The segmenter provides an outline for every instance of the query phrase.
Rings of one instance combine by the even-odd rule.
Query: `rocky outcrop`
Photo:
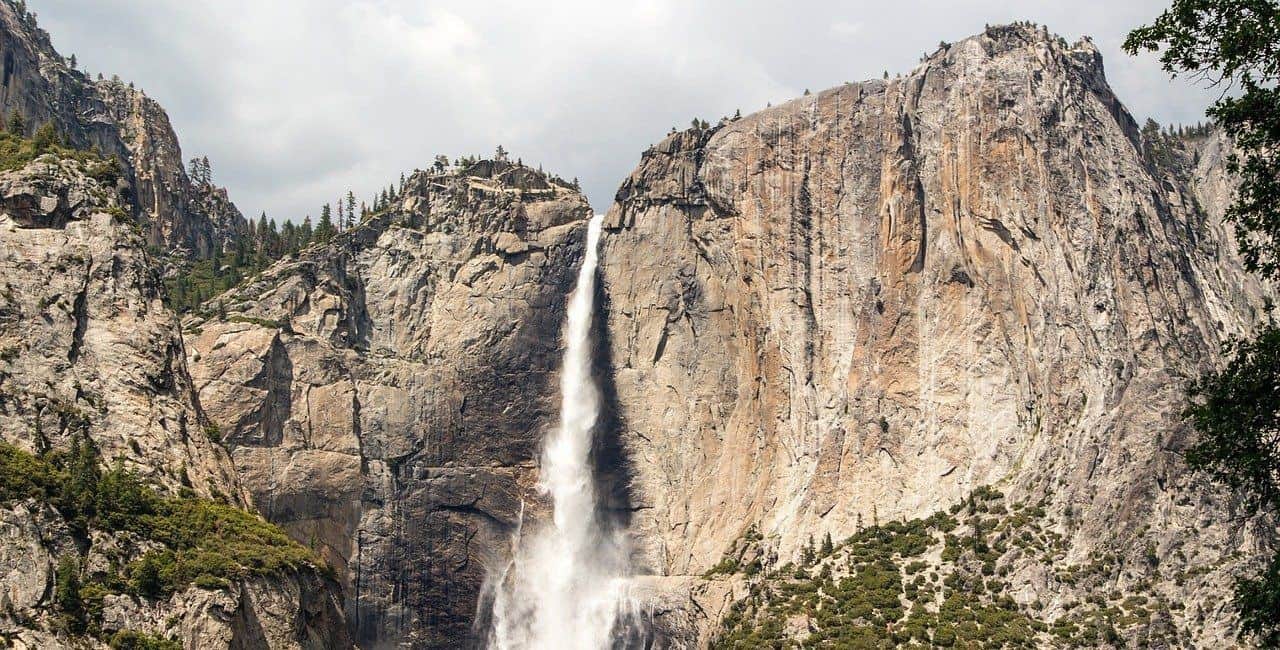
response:
[[[187,371],[183,341],[175,316],[162,302],[162,285],[138,228],[119,206],[116,192],[87,176],[86,163],[47,155],[16,171],[0,173],[0,441],[38,455],[87,440],[102,459],[134,473],[166,493],[188,493],[248,505],[229,458],[200,409]],[[284,575],[246,579],[219,590],[192,586],[160,601],[113,593],[104,598],[99,639],[81,638],[73,642],[95,647],[112,632],[131,630],[178,638],[189,647],[341,647],[348,644],[337,587],[312,568],[301,568]],[[71,642],[58,622],[55,604],[55,567],[65,558],[74,558],[86,576],[114,574],[155,546],[128,533],[107,533],[91,522],[70,522],[47,502],[32,498],[0,506],[0,638],[21,648],[65,647]],[[17,484],[21,477],[7,476],[6,485]]]
[[[1163,145],[1142,133],[1106,84],[1100,54],[1086,39],[1071,45],[1039,28],[1013,24],[941,48],[905,77],[840,86],[710,128],[676,133],[646,152],[607,215],[602,267],[618,418],[632,473],[633,529],[643,566],[688,595],[691,579],[715,565],[749,527],[759,526],[766,568],[794,559],[809,537],[842,539],[875,522],[928,515],[960,502],[978,486],[997,485],[1015,500],[1044,501],[1054,532],[1067,539],[1059,564],[1082,564],[1097,551],[1120,555],[1106,570],[1113,590],[1155,593],[1184,604],[1173,623],[1198,644],[1227,640],[1232,617],[1223,604],[1234,553],[1256,551],[1259,529],[1227,522],[1228,500],[1188,477],[1178,453],[1190,435],[1178,417],[1186,381],[1216,362],[1219,343],[1263,319],[1263,288],[1244,272],[1220,216],[1231,186],[1221,169],[1220,140]],[[1011,563],[1011,597],[1052,620],[1089,593],[1054,579],[1036,559]],[[1161,559],[1159,572],[1140,557],[1146,548]]]
[[[328,243],[314,246],[213,301],[220,316],[188,319],[188,358],[203,407],[220,429],[256,506],[299,540],[309,540],[338,569],[346,590],[349,621],[361,646],[455,647],[471,638],[477,605],[489,569],[500,569],[527,501],[531,513],[540,506],[532,489],[540,440],[556,417],[555,380],[564,297],[572,287],[590,209],[579,193],[527,167],[483,160],[463,170],[412,174],[390,207]]]
[[[194,182],[187,174],[179,144],[163,108],[141,91],[117,78],[92,80],[55,51],[46,32],[36,25],[34,16],[5,0],[0,5],[0,109],[6,117],[15,111],[25,117],[30,135],[39,125],[52,122],[61,136],[75,148],[98,150],[123,162],[121,205],[144,227],[147,243],[185,256],[208,257],[216,250],[227,249],[247,232],[248,224],[231,202],[210,197],[220,191],[205,182]]]
[[[0,355],[6,359],[0,387],[0,428],[7,440],[33,452],[69,445],[72,435],[85,431],[104,458],[121,459],[160,485],[178,488],[183,468],[198,493],[235,495],[238,483],[223,451],[209,439],[186,370],[181,333],[173,314],[163,304],[160,281],[134,224],[116,206],[114,194],[83,174],[78,163],[47,156],[18,171],[0,174],[0,300]]]

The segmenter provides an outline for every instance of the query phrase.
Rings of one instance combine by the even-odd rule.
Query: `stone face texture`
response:
[[[525,502],[531,513],[543,507],[533,485],[542,436],[558,414],[556,383],[564,300],[574,281],[590,209],[580,195],[525,168],[485,161],[458,174],[414,173],[390,210],[320,246],[278,264],[244,286],[221,297],[228,317],[187,322],[189,362],[203,408],[222,428],[243,481],[261,511],[301,540],[312,540],[343,577],[350,624],[361,645],[406,643],[416,647],[455,647],[469,639],[487,570],[502,568]]]
[[[75,432],[86,431],[104,459],[119,459],[160,485],[177,489],[183,467],[196,490],[205,496],[218,492],[237,497],[238,484],[226,453],[207,437],[186,369],[182,337],[174,315],[163,304],[160,280],[134,227],[109,213],[115,203],[113,194],[82,174],[75,163],[39,160],[18,171],[0,173],[0,353],[0,429],[6,440],[33,452],[69,445]]]
[[[119,208],[114,188],[104,188],[84,174],[78,163],[45,157],[19,170],[0,173],[0,439],[34,453],[66,448],[77,434],[87,435],[103,459],[121,463],[161,489],[176,490],[187,484],[203,497],[222,495],[248,506],[248,494],[242,490],[229,454],[211,440],[186,367],[184,344],[176,317],[162,304],[160,279],[142,238]],[[190,647],[328,648],[350,646],[337,587],[311,569],[280,578],[247,580],[224,592],[192,588],[164,602],[143,602],[124,596],[112,597],[104,609],[104,631],[131,629],[179,637]],[[111,563],[123,567],[147,550],[128,534],[113,536],[94,530],[88,540],[77,539],[61,515],[47,504],[25,501],[0,508],[0,632],[21,647],[64,647],[68,639],[52,634],[54,568],[62,555],[82,555],[86,571],[105,574]]]
[[[1172,162],[1157,164],[1152,148],[1107,86],[1098,52],[1087,40],[1071,46],[1032,27],[1001,27],[941,49],[904,78],[844,85],[705,130],[677,133],[647,151],[607,215],[602,264],[620,426],[632,474],[633,528],[642,569],[660,575],[697,575],[711,567],[750,524],[757,524],[781,562],[792,559],[805,540],[829,532],[838,540],[877,520],[922,516],[956,503],[977,486],[992,485],[1025,498],[1047,498],[1076,559],[1102,547],[1137,554],[1149,540],[1162,556],[1186,555],[1188,567],[1215,561],[1257,543],[1252,528],[1226,524],[1226,501],[1189,478],[1177,453],[1190,434],[1178,421],[1186,380],[1212,365],[1224,338],[1248,330],[1262,315],[1263,287],[1244,273],[1220,214],[1231,193],[1217,139],[1174,150]],[[1205,639],[1222,639],[1230,619],[1220,606],[1230,575],[1224,569],[1169,589],[1187,602],[1186,616],[1206,615]],[[1057,586],[1028,572],[1018,602],[1043,601],[1051,614]],[[1121,588],[1141,579],[1128,572]]]
[[[1229,524],[1230,500],[1188,476],[1178,455],[1190,436],[1177,417],[1186,381],[1218,362],[1219,343],[1256,325],[1268,290],[1244,273],[1221,215],[1233,191],[1221,138],[1174,144],[1141,132],[1107,86],[1097,50],[1013,25],[942,48],[904,78],[845,85],[704,130],[677,133],[647,151],[608,214],[602,254],[600,369],[609,408],[598,464],[609,506],[632,526],[641,593],[659,629],[658,648],[703,642],[745,587],[740,579],[700,579],[752,524],[764,535],[765,563],[786,563],[810,537],[843,537],[872,522],[931,514],[990,484],[1020,499],[1044,500],[1074,563],[1102,549],[1122,555],[1115,588],[1152,590],[1177,603],[1204,646],[1230,640],[1232,622],[1225,602],[1238,552],[1252,553],[1262,538],[1256,524]],[[361,646],[455,647],[475,641],[486,577],[504,564],[520,517],[546,514],[535,484],[541,438],[556,419],[562,309],[580,262],[588,208],[582,196],[537,171],[484,160],[456,173],[415,173],[389,209],[332,241],[282,261],[178,326],[164,306],[147,243],[202,256],[238,237],[244,222],[221,191],[189,181],[164,111],[136,90],[72,73],[50,48],[47,37],[0,3],[1,109],[56,123],[74,142],[123,157],[127,182],[104,189],[69,163],[43,161],[0,176],[0,437],[30,450],[62,445],[83,428],[103,452],[173,489],[185,471],[198,492],[242,498],[321,553],[338,571],[343,599],[314,574],[179,595],[157,608],[119,598],[106,603],[106,620],[176,634],[192,647],[322,647]],[[47,609],[56,558],[75,543],[57,513],[30,501],[0,511],[0,619],[18,647],[48,647],[57,641],[8,624]],[[1055,618],[1071,589],[1030,558],[1008,578],[1018,603]],[[100,538],[86,556],[91,567],[142,552],[126,539]],[[1150,546],[1161,558],[1161,577],[1139,587],[1150,574],[1138,557]],[[147,224],[141,236],[108,208],[121,204]],[[218,425],[225,449],[208,439],[208,424]],[[1171,576],[1202,565],[1181,583]]]
[[[247,222],[220,188],[190,180],[176,136],[162,107],[142,92],[117,79],[95,80],[73,68],[53,49],[48,33],[36,26],[33,18],[20,16],[11,3],[0,3],[0,111],[6,117],[15,111],[25,117],[30,135],[38,126],[51,121],[61,135],[74,147],[98,150],[123,161],[122,206],[145,225],[147,243],[195,257],[208,257],[214,250],[225,248],[247,232]]]

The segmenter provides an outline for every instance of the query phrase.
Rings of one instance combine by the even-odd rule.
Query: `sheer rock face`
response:
[[[248,223],[220,189],[205,183],[197,183],[188,177],[179,144],[163,108],[140,91],[116,79],[93,81],[84,73],[74,69],[54,50],[47,33],[35,25],[34,17],[20,15],[10,2],[0,2],[0,109],[6,117],[15,111],[25,117],[29,136],[38,126],[51,121],[71,146],[87,149],[93,148],[121,160],[124,170],[121,205],[145,226],[148,244],[194,257],[208,257],[216,249],[225,248],[247,233]]]
[[[348,617],[362,648],[404,643],[417,647],[456,647],[485,628],[472,623],[488,572],[501,570],[526,500],[531,510],[541,506],[532,488],[542,436],[558,415],[555,380],[565,297],[572,288],[590,209],[579,194],[528,169],[485,160],[458,174],[414,173],[390,209],[326,244],[315,246],[220,298],[227,317],[189,320],[188,356],[202,405],[223,430],[241,476],[259,509],[301,540],[311,540],[340,571],[347,593]]]
[[[0,374],[0,428],[6,440],[33,452],[69,445],[74,434],[86,431],[104,459],[121,459],[159,485],[177,489],[183,468],[199,493],[237,495],[237,482],[226,453],[208,438],[187,372],[182,339],[174,314],[163,305],[162,286],[135,226],[122,217],[112,192],[81,173],[77,163],[45,157],[17,171],[0,173],[0,347],[4,360]]]
[[[1257,543],[1251,527],[1226,524],[1227,505],[1187,477],[1178,453],[1189,437],[1178,417],[1186,380],[1216,362],[1219,343],[1261,319],[1263,287],[1245,274],[1220,215],[1231,194],[1217,138],[1153,155],[1161,140],[1142,134],[1105,83],[1100,55],[1087,40],[1072,45],[1029,27],[1011,25],[941,48],[904,78],[844,85],[705,130],[677,133],[646,152],[607,216],[602,266],[617,408],[631,473],[632,523],[642,567],[701,598],[686,578],[712,567],[749,525],[757,524],[779,564],[791,559],[810,536],[842,538],[875,521],[926,515],[956,503],[977,486],[995,485],[1021,498],[1046,499],[1076,562],[1098,548],[1136,557],[1148,543],[1171,563],[1153,587],[1189,604],[1182,613],[1204,641],[1223,640],[1231,621],[1220,605],[1231,576],[1221,567],[1176,587],[1169,576],[1180,567],[1212,565]],[[1016,599],[1052,615],[1068,589],[1030,567],[1015,576]],[[1126,560],[1116,584],[1127,589],[1149,572]]]
[[[223,495],[247,505],[228,454],[210,438],[189,377],[179,324],[161,300],[162,285],[142,238],[120,208],[113,188],[105,188],[84,174],[81,163],[46,156],[19,170],[0,173],[0,439],[34,453],[67,448],[76,435],[86,435],[103,458],[137,472],[162,490],[175,491],[187,485],[204,497]],[[191,588],[160,602],[144,602],[125,596],[111,596],[104,605],[104,632],[128,629],[179,637],[190,647],[339,647],[347,639],[340,595],[333,584],[314,571],[301,570],[289,576],[244,581],[225,591]],[[107,571],[109,556],[119,568],[148,550],[131,534],[109,535],[93,529],[88,540],[74,535],[67,521],[48,504],[29,500],[0,506],[0,633],[22,648],[65,647],[68,639],[55,636],[54,568],[63,555],[82,556],[86,572]]]

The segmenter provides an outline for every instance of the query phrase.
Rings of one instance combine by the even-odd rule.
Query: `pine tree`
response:
[[[83,602],[80,595],[81,587],[80,576],[80,564],[77,558],[70,555],[63,555],[60,559],[55,574],[55,601],[58,607],[67,617],[77,632],[82,626],[83,620]]]
[[[349,228],[357,223],[355,217],[356,199],[353,192],[349,190],[346,196],[346,213],[348,220],[348,228]],[[402,174],[402,186],[403,184],[403,176]]]
[[[10,134],[21,137],[26,137],[26,123],[21,113],[16,110],[12,110],[9,116],[6,129]]]
[[[59,138],[54,124],[50,121],[40,126],[33,136],[33,147],[37,153],[43,153],[48,151],[58,143]]]
[[[281,249],[281,255],[290,255],[296,253],[299,248],[299,228],[289,221],[285,221],[280,231]]]
[[[267,231],[267,249],[268,259],[274,260],[279,258],[285,252],[286,246],[274,220],[268,220]]]
[[[331,208],[329,204],[325,204],[322,208],[320,220],[315,230],[315,240],[319,242],[325,242],[329,240],[336,234],[334,225],[332,219]]]
[[[263,211],[258,221],[256,243],[256,250],[260,257],[264,259],[270,255],[269,225],[266,213]]]

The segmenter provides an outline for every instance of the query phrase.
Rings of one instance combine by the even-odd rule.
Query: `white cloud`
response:
[[[863,24],[859,22],[835,21],[830,26],[830,31],[837,36],[846,38],[851,37],[859,33],[863,29]]]
[[[606,209],[616,188],[648,145],[695,116],[712,120],[740,108],[745,112],[812,90],[912,68],[921,52],[980,31],[984,24],[1032,18],[1071,39],[1089,32],[1106,55],[1110,79],[1136,116],[1194,122],[1210,95],[1183,82],[1169,83],[1152,60],[1121,55],[1118,47],[1126,30],[1154,17],[1167,0],[1084,0],[1068,5],[1047,0],[985,0],[870,2],[803,0],[785,4],[758,0],[548,0],[544,2],[476,2],[457,0],[223,0],[195,3],[178,0],[29,0],[63,54],[76,53],[84,68],[134,80],[167,107],[187,154],[208,154],[216,175],[247,214],[265,209],[274,216],[296,218],[351,188],[367,197],[409,169],[426,166],[435,154],[486,153],[500,143],[526,161],[582,181],[596,209]]]

